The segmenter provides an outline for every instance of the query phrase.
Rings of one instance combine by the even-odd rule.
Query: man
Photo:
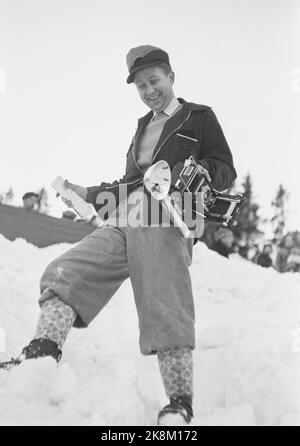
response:
[[[290,254],[287,259],[286,273],[287,272],[300,272],[300,233],[298,232],[294,232],[293,234],[292,232],[293,242],[293,246],[291,250]]]
[[[62,215],[62,218],[65,219],[69,220],[74,222],[77,217],[76,213],[73,212],[69,210],[65,211],[64,211]]]
[[[37,194],[33,192],[28,192],[24,194],[22,198],[23,202],[23,206],[26,210],[31,211],[33,211],[38,202],[38,194]]]
[[[288,259],[294,246],[293,234],[289,233],[280,241],[279,247],[276,258],[275,265],[276,269],[280,272],[285,273],[283,272],[288,272],[289,269],[288,264]]]
[[[130,50],[127,56],[128,76],[127,83],[134,83],[142,101],[150,108],[150,112],[138,121],[138,128],[128,151],[125,175],[118,181],[87,188],[69,183],[70,187],[88,202],[93,204],[106,223],[48,266],[41,279],[41,314],[33,341],[24,349],[22,358],[28,359],[51,355],[59,361],[63,343],[71,327],[86,327],[102,309],[125,280],[130,277],[132,284],[139,320],[141,353],[145,355],[156,354],[166,392],[170,402],[158,415],[158,424],[167,423],[167,415],[171,414],[183,423],[189,423],[193,417],[192,402],[193,395],[192,352],[195,346],[194,323],[194,308],[189,268],[191,261],[193,240],[184,238],[176,226],[167,227],[142,225],[138,227],[127,224],[116,225],[116,216],[122,217],[125,208],[130,208],[130,202],[121,198],[121,188],[126,186],[127,198],[138,190],[142,192],[143,176],[148,167],[160,160],[167,161],[171,169],[179,162],[193,156],[207,171],[216,189],[223,190],[231,185],[236,176],[230,151],[220,126],[210,107],[191,103],[176,98],[173,90],[174,76],[167,52],[147,44]],[[109,209],[105,204],[109,193],[115,198],[115,209]]]
[[[262,252],[258,255],[256,262],[259,265],[263,267],[268,268],[273,266],[273,261],[271,257],[273,250],[272,244],[268,243],[264,245],[264,247]]]
[[[232,252],[232,247],[234,240],[233,234],[231,230],[225,227],[220,227],[218,231],[217,230],[216,238],[214,242],[210,247],[210,249],[217,252],[221,255],[227,258],[229,258],[229,256]]]

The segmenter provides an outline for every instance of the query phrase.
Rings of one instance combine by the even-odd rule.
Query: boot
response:
[[[166,425],[168,424],[163,424],[169,420],[170,422],[174,421],[176,424],[181,421],[185,424],[189,424],[193,416],[192,401],[191,397],[187,396],[178,397],[170,398],[170,404],[166,405],[158,414],[158,425]],[[171,415],[171,417],[168,416]]]
[[[14,359],[13,358],[9,361],[0,363],[0,369],[9,370],[14,367],[21,364],[24,360],[35,359],[49,356],[54,358],[58,363],[61,358],[62,352],[58,347],[56,343],[48,339],[39,338],[41,339],[35,339],[31,341],[29,345],[24,348],[18,358]]]

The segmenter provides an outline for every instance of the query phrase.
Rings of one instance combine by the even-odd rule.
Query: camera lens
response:
[[[202,192],[202,196],[204,203],[205,203],[209,202],[212,196],[212,192],[209,186],[207,185],[208,186],[204,186],[201,192]]]

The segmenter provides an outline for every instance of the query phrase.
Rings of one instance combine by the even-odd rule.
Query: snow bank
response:
[[[191,271],[193,279],[196,310],[197,349],[194,354],[195,361],[194,380],[195,385],[194,424],[216,426],[300,425],[300,335],[296,330],[300,325],[300,274],[281,275],[273,270],[267,270],[237,258],[228,260],[209,250],[202,244],[197,244],[194,251],[194,261]],[[138,349],[138,322],[129,280],[127,281],[104,310],[87,330],[72,330],[66,343],[63,358],[59,366],[50,358],[26,362],[10,372],[0,371],[0,425],[154,425],[158,409],[167,402],[159,374],[156,357],[142,357]],[[0,329],[5,330],[7,354],[16,356],[29,341],[34,331],[39,309],[37,304],[39,279],[46,265],[54,258],[69,248],[68,244],[39,249],[19,239],[12,243],[0,235]],[[0,352],[0,359],[6,355]]]

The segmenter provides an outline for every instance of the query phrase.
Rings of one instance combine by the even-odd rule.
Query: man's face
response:
[[[270,245],[266,245],[264,248],[264,252],[267,254],[271,254],[272,252],[272,246]]]
[[[285,242],[285,247],[289,249],[293,247],[293,238],[291,236],[287,236]]]
[[[229,232],[222,235],[221,240],[224,245],[229,248],[230,247],[232,246],[233,242],[233,234]]]
[[[29,210],[33,210],[35,205],[37,202],[37,198],[35,196],[31,196],[31,197],[26,198],[28,199],[23,200],[24,206],[25,209]]]
[[[138,71],[135,76],[134,81],[142,101],[152,110],[156,112],[161,112],[168,106],[174,96],[173,88],[174,78],[174,73],[171,71],[167,76],[160,67],[150,67]]]

